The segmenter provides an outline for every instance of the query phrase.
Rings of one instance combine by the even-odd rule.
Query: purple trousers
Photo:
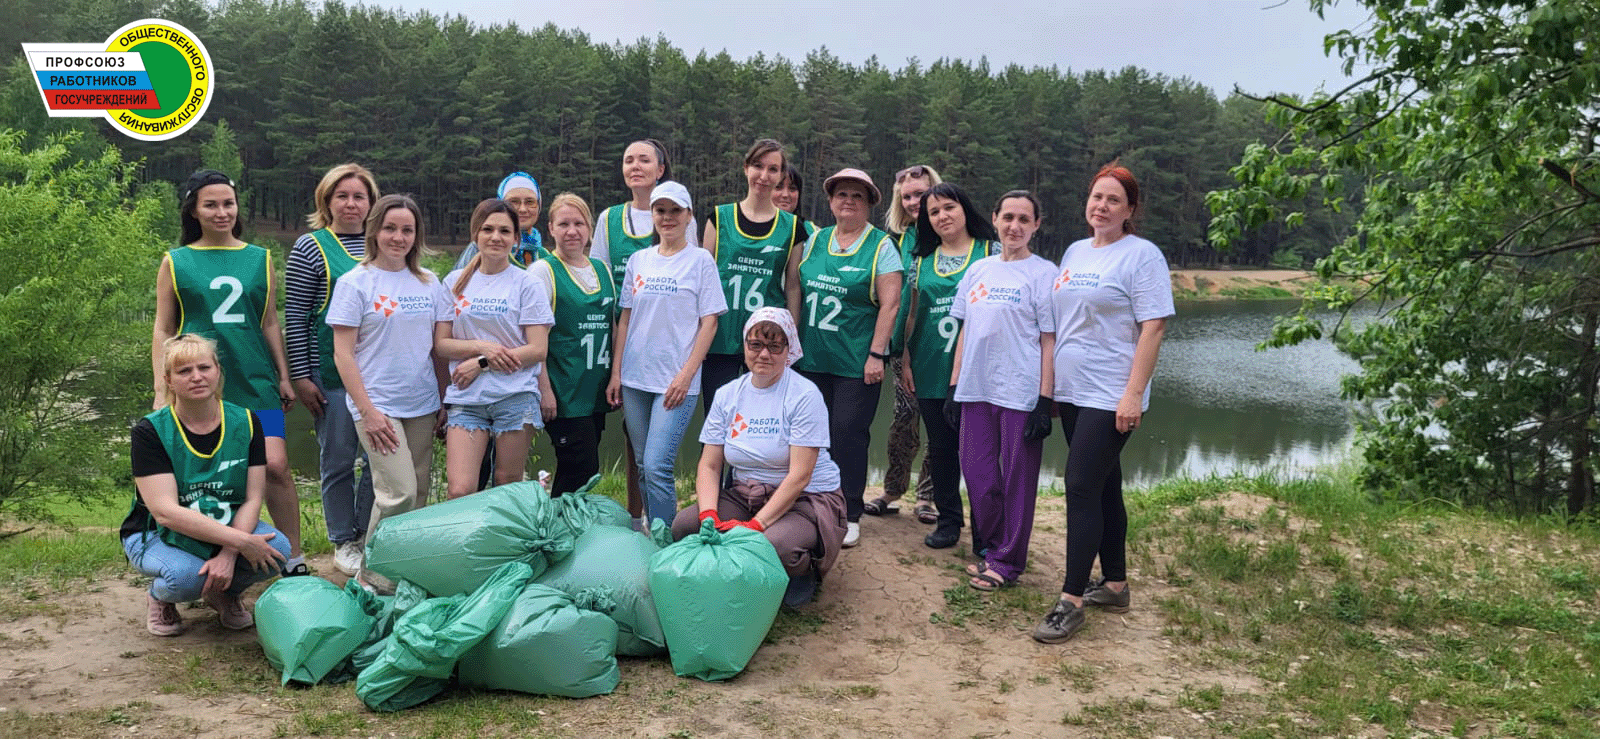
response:
[[[1008,581],[1015,580],[1025,569],[1034,516],[1043,441],[1024,441],[1024,427],[1029,412],[1009,409],[983,402],[963,402],[959,445],[961,466],[971,505],[971,535],[974,551],[983,552],[987,567]]]

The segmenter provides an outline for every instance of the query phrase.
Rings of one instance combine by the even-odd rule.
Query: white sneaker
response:
[[[859,543],[860,537],[860,526],[859,522],[848,522],[846,532],[841,545],[846,548],[854,547]]]
[[[355,576],[361,569],[364,559],[364,549],[363,542],[356,540],[338,544],[334,554],[334,563],[337,569],[348,576]]]

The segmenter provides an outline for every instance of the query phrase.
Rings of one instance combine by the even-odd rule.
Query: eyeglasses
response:
[[[787,343],[778,341],[766,342],[755,340],[746,340],[745,345],[746,349],[753,355],[759,355],[764,349],[773,355],[779,355],[785,353],[787,349]]]
[[[928,170],[926,166],[922,165],[914,165],[901,170],[895,174],[895,181],[900,182],[909,177],[921,179],[928,177]]]

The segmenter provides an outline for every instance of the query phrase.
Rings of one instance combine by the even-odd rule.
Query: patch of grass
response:
[[[1226,287],[1218,290],[1218,295],[1228,298],[1250,300],[1284,299],[1296,297],[1292,291],[1273,285],[1239,285]]]

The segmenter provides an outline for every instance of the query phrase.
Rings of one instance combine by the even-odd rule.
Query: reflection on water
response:
[[[1296,309],[1297,301],[1226,301],[1177,304],[1178,315],[1169,323],[1152,391],[1151,410],[1123,453],[1124,477],[1132,485],[1147,485],[1172,476],[1196,476],[1268,470],[1292,476],[1339,460],[1348,450],[1351,432],[1350,406],[1339,397],[1339,376],[1355,371],[1357,365],[1323,341],[1257,353],[1255,346],[1269,334],[1274,318]],[[310,416],[300,408],[289,416],[291,461],[301,476],[316,478],[316,445],[309,433]],[[892,411],[892,391],[885,387],[873,426],[870,484],[879,484],[886,464],[885,442]],[[1047,441],[1041,475],[1045,484],[1058,484],[1067,456],[1059,425]],[[621,413],[612,413],[602,443],[603,466],[621,465],[623,446]],[[679,476],[692,476],[698,453],[698,412],[680,450]],[[543,434],[535,443],[533,469],[554,469],[554,455]]]

